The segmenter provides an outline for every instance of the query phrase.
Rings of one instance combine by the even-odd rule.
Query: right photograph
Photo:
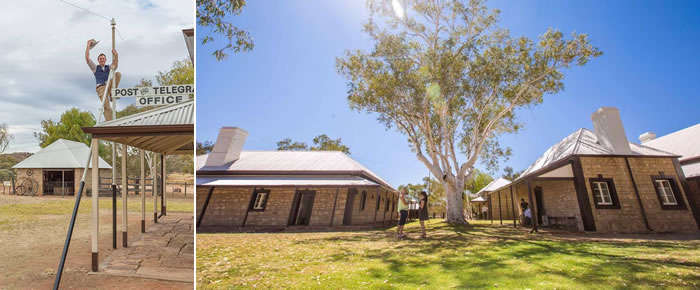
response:
[[[699,3],[494,1],[478,0],[197,1],[196,30],[196,189],[196,288],[389,289],[500,288],[512,289],[663,288],[696,289],[700,284],[700,125],[697,73],[700,63],[694,48],[700,45],[700,27],[693,12],[700,11]]]

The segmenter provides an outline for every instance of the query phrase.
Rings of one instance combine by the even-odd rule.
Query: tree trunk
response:
[[[463,200],[462,192],[453,187],[448,184],[443,184],[445,191],[446,195],[445,195],[447,203],[446,204],[446,221],[451,224],[468,224],[464,217],[463,210]]]

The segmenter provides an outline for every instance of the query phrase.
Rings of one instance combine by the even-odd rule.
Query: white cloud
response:
[[[86,40],[93,38],[101,41],[90,53],[94,60],[99,53],[106,53],[111,62],[111,27],[108,20],[73,7],[58,0],[38,1],[14,1],[0,9],[0,27],[4,27],[0,35],[0,123],[7,123],[15,139],[7,152],[26,151],[34,152],[39,149],[37,140],[33,138],[33,132],[39,131],[41,120],[49,119],[58,120],[64,111],[74,106],[97,115],[98,100],[94,88],[94,78],[84,60]],[[119,1],[65,0],[71,3],[116,20],[117,28],[123,39],[116,37],[116,47],[120,55],[119,70],[123,75],[121,87],[131,87],[143,78],[152,79],[158,72],[169,69],[174,61],[187,58],[188,54],[181,30],[194,27],[194,0],[133,0]],[[117,106],[124,107],[133,100],[121,100]]]

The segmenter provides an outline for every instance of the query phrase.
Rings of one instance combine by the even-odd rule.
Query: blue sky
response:
[[[370,50],[373,44],[361,30],[361,25],[368,18],[363,0],[300,1],[250,1],[241,15],[230,20],[253,35],[256,47],[250,52],[230,55],[226,60],[217,62],[211,55],[212,51],[222,45],[221,41],[197,48],[197,140],[214,140],[221,126],[237,126],[248,130],[250,134],[244,148],[250,150],[276,149],[276,142],[287,137],[308,143],[317,135],[324,133],[333,138],[341,138],[351,149],[351,156],[396,186],[419,181],[428,172],[409,150],[406,137],[379,124],[374,115],[350,111],[346,97],[346,81],[335,71],[335,59],[346,49]],[[661,136],[700,123],[700,56],[697,52],[700,45],[700,2],[586,1],[489,1],[489,6],[502,10],[500,26],[510,29],[513,36],[536,38],[550,27],[566,32],[588,33],[592,43],[603,51],[604,55],[584,66],[566,70],[565,90],[555,95],[547,95],[542,105],[518,110],[517,114],[526,127],[517,134],[502,136],[502,143],[513,148],[513,156],[501,165],[523,170],[550,146],[580,127],[591,128],[590,114],[602,105],[619,107],[629,141],[636,142],[641,132],[652,131]]]

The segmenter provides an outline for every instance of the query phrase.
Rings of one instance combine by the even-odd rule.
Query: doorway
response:
[[[353,188],[349,188],[348,191],[345,207],[343,222],[343,225],[351,225],[352,223],[352,215],[354,203],[355,196],[357,195],[357,189]]]
[[[43,195],[74,195],[74,169],[45,169],[43,172]]]
[[[542,187],[538,186],[537,185],[534,189],[536,206],[537,208],[537,221],[538,225],[542,225],[543,220],[543,216],[547,215],[546,214],[545,209],[543,202],[543,192]]]
[[[316,191],[307,190],[302,191],[297,191],[294,199],[292,211],[292,215],[290,220],[289,225],[309,225],[310,220]]]

